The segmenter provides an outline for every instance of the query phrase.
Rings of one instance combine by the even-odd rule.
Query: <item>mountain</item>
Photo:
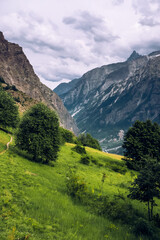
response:
[[[136,60],[138,58],[142,56],[140,55],[134,50],[130,56],[127,60],[128,61]]]
[[[147,118],[160,123],[160,51],[147,55],[149,56],[141,56],[135,52],[133,52],[127,61],[103,66],[92,70],[84,74],[79,80],[77,85],[73,88],[60,96],[63,100],[64,104],[75,120],[81,132],[88,132],[100,141],[102,148],[107,151],[113,152],[121,148],[124,133],[132,124],[136,120],[145,121]]]
[[[9,41],[5,40],[2,32],[0,32],[0,79],[4,80],[2,81],[11,86],[15,86],[18,90],[24,93],[29,97],[37,101],[45,102],[51,109],[55,109],[59,116],[60,120],[62,126],[73,131],[77,134],[78,130],[77,127],[73,119],[68,112],[64,106],[59,96],[46,86],[40,82],[39,78],[35,73],[32,67],[20,46],[16,44],[8,42]]]
[[[62,83],[57,86],[54,90],[55,93],[59,95],[61,95],[66,93],[72,89],[76,86],[77,83],[78,85],[79,79],[75,79],[73,80],[68,83]]]

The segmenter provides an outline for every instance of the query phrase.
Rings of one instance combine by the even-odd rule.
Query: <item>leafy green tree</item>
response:
[[[132,184],[132,187],[129,188],[130,192],[130,193],[128,196],[129,198],[139,200],[139,201],[147,203],[148,209],[148,219],[151,220],[153,219],[153,208],[156,204],[155,203],[155,197],[160,197],[160,163],[157,163],[157,161],[153,159],[149,159],[149,157],[146,162],[146,166],[141,170],[138,176],[134,181]]]
[[[160,160],[160,128],[158,124],[157,123],[153,123],[149,120],[145,121],[147,122],[136,121],[130,129],[129,127],[129,129],[125,135],[123,144],[124,152],[125,159],[127,163],[127,166],[132,169],[138,170],[144,167],[145,163],[145,160],[146,156],[150,156],[151,158],[155,158],[159,160]]]
[[[51,110],[46,106],[44,104],[40,103],[41,104],[34,105],[29,111],[25,113],[19,126],[16,137],[16,144],[20,149],[25,150],[29,153],[33,155],[33,160],[39,162],[45,163],[49,163],[51,161],[55,161],[57,157],[59,149],[60,142],[59,139],[59,121],[57,116],[55,112]]]
[[[19,116],[18,107],[12,97],[0,87],[0,126],[3,128],[9,127],[16,128],[17,125],[19,121]]]
[[[89,133],[85,134],[80,134],[78,138],[76,139],[84,146],[86,146],[97,149],[101,151],[102,151],[101,147],[97,139],[93,138]]]
[[[65,142],[74,143],[74,134],[70,131],[61,127],[58,129],[60,130],[61,142],[63,145]]]

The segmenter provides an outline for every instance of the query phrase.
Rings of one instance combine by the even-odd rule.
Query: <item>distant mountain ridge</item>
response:
[[[65,94],[66,93],[72,89],[76,86],[77,83],[78,85],[79,79],[75,79],[73,80],[68,83],[62,83],[57,86],[54,90],[54,92],[58,94],[59,95]]]
[[[65,106],[75,119],[78,126],[81,132],[85,131],[91,133],[92,135],[100,140],[103,149],[119,148],[122,142],[124,132],[130,127],[135,120],[140,120],[144,121],[148,119],[160,123],[160,51],[152,53],[147,56],[142,56],[134,51],[128,59],[124,62],[111,64],[94,69],[86,73],[78,80],[78,84],[67,92],[59,95],[63,100]]]
[[[4,80],[4,82],[11,86],[15,86],[18,90],[24,93],[37,101],[43,102],[56,111],[59,116],[61,124],[66,128],[71,130],[77,133],[78,129],[73,119],[68,112],[64,106],[59,96],[46,86],[40,82],[39,78],[35,73],[31,65],[23,52],[22,48],[17,44],[11,43],[4,39],[3,33],[0,31],[0,78]]]

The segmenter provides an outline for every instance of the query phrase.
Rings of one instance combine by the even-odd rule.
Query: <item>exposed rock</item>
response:
[[[75,87],[78,83],[79,79],[75,79],[70,82],[68,83],[62,83],[59,85],[53,90],[56,94],[61,95],[66,93]]]
[[[127,60],[128,61],[136,60],[138,58],[142,56],[140,55],[134,50],[130,56]]]
[[[43,84],[40,81],[38,77],[34,72],[33,68],[26,57],[21,47],[17,44],[11,43],[4,39],[3,33],[0,31],[0,77],[4,79],[5,82],[11,86],[15,86],[19,91],[23,92],[35,100],[43,102],[53,109],[58,113],[60,120],[61,124],[66,128],[71,130],[77,133],[78,130],[74,121],[64,106],[60,98],[53,91]]]
[[[160,51],[146,56],[141,56],[134,53],[131,56],[132,60],[126,61],[121,63],[113,64],[94,69],[88,72],[81,77],[77,85],[72,89],[66,93],[60,96],[63,100],[66,107],[75,119],[79,128],[80,128],[81,132],[85,131],[90,133],[101,141],[103,149],[117,147],[121,144],[117,138],[119,131],[124,130],[126,131],[132,124],[136,120],[144,121],[150,119],[159,123],[160,125]]]

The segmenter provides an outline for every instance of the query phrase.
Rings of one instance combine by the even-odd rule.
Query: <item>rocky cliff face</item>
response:
[[[13,84],[20,91],[25,93],[30,97],[38,101],[44,102],[46,104],[57,112],[59,116],[61,124],[66,128],[72,130],[77,133],[78,130],[74,121],[64,106],[60,98],[51,90],[48,87],[41,83],[38,77],[34,72],[33,68],[26,57],[21,47],[17,44],[11,43],[4,39],[2,32],[0,32],[0,77],[3,78],[6,83],[12,86]]]
[[[158,51],[147,56],[141,56],[135,52],[133,53],[126,62],[118,63],[105,66],[93,70],[83,75],[76,86],[66,93],[60,96],[63,100],[66,107],[75,119],[80,130],[90,132],[92,135],[100,140],[103,149],[115,148],[119,148],[123,138],[123,134],[134,121],[137,120],[145,121],[147,118],[160,123],[160,54]]]

